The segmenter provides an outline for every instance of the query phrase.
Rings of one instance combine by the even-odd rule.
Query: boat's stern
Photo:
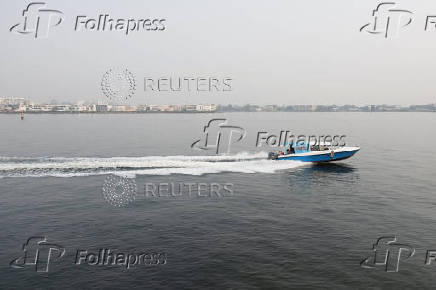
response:
[[[278,158],[278,153],[273,152],[269,152],[268,157],[269,160],[277,160]]]

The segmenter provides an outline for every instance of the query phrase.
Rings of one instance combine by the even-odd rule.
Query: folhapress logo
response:
[[[385,2],[379,4],[372,14],[373,19],[372,22],[368,23],[361,27],[360,32],[365,31],[368,33],[376,35],[383,35],[385,38],[396,37],[399,35],[401,29],[411,24],[413,20],[411,16],[413,13],[408,10],[400,9],[396,8],[396,2]]]
[[[21,22],[14,25],[10,28],[10,31],[15,33],[22,34],[32,35],[36,38],[47,38],[49,34],[50,29],[54,27],[59,25],[63,20],[63,13],[58,10],[47,9],[45,2],[32,2],[23,10],[22,14],[23,18]]]
[[[17,258],[10,262],[10,267],[15,268],[22,269],[28,266],[34,267],[36,272],[48,272],[50,263],[63,257],[65,253],[65,248],[59,245],[48,243],[46,237],[30,237],[27,241],[23,246],[24,256]]]
[[[380,237],[377,241],[373,246],[374,256],[364,259],[361,263],[361,268],[375,268],[380,266],[385,268],[385,272],[399,272],[399,265],[401,258],[406,259],[412,257],[415,253],[415,249],[408,245],[398,243],[396,237]]]
[[[150,266],[165,265],[167,261],[167,254],[164,252],[157,252],[141,251],[137,254],[111,250],[111,249],[104,248],[97,251],[96,250],[78,249],[76,251],[75,258],[72,264],[76,266],[121,266],[127,270],[135,266]],[[23,269],[27,267],[33,267],[36,272],[41,273],[48,273],[50,269],[50,265],[54,262],[61,259],[66,254],[66,249],[59,245],[47,242],[47,237],[30,237],[23,246],[24,256],[15,259],[10,262],[10,267],[17,269]]]
[[[236,126],[228,125],[226,119],[211,119],[208,123],[203,129],[203,134],[202,138],[194,142],[190,147],[194,149],[207,150],[215,150],[216,155],[220,153],[220,148],[227,147],[223,152],[230,153],[231,146],[236,143],[242,140],[246,136],[246,132],[244,128]]]
[[[122,32],[127,36],[135,32],[144,31],[164,31],[166,28],[166,19],[161,17],[112,17],[109,13],[90,16],[82,14],[68,18],[75,21],[70,23],[72,31],[77,32],[109,32],[113,31]],[[9,31],[19,34],[29,34],[34,36],[34,38],[47,38],[50,30],[62,23],[64,19],[64,13],[58,10],[48,9],[46,2],[31,2],[22,12],[23,19],[18,23],[11,27]]]

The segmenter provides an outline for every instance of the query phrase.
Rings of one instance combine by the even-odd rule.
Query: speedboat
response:
[[[278,160],[292,160],[304,162],[327,162],[343,160],[351,157],[360,150],[360,147],[332,146],[331,143],[326,143],[316,144],[304,142],[296,142],[298,143],[286,144],[284,150],[279,152],[270,152],[267,159]]]

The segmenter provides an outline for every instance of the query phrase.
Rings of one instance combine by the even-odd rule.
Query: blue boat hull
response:
[[[336,152],[332,155],[330,151],[328,151],[325,153],[318,154],[314,155],[305,155],[301,156],[297,155],[280,156],[276,159],[279,160],[291,160],[303,162],[329,162],[343,160],[352,157],[355,153],[359,151],[358,148],[357,150],[347,151]]]

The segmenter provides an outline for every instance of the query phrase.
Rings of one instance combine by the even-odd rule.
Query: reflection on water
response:
[[[330,172],[342,174],[343,173],[349,173],[354,171],[358,169],[349,164],[343,163],[335,163],[331,162],[329,163],[317,163],[313,164],[311,168],[313,171],[317,171]]]
[[[299,194],[312,194],[316,192],[322,192],[329,193],[328,188],[333,186],[338,193],[338,188],[342,191],[350,191],[354,190],[354,186],[359,182],[360,178],[358,169],[352,165],[343,163],[317,163],[302,167],[301,167],[287,173],[283,177],[287,179],[287,183],[290,191]]]

